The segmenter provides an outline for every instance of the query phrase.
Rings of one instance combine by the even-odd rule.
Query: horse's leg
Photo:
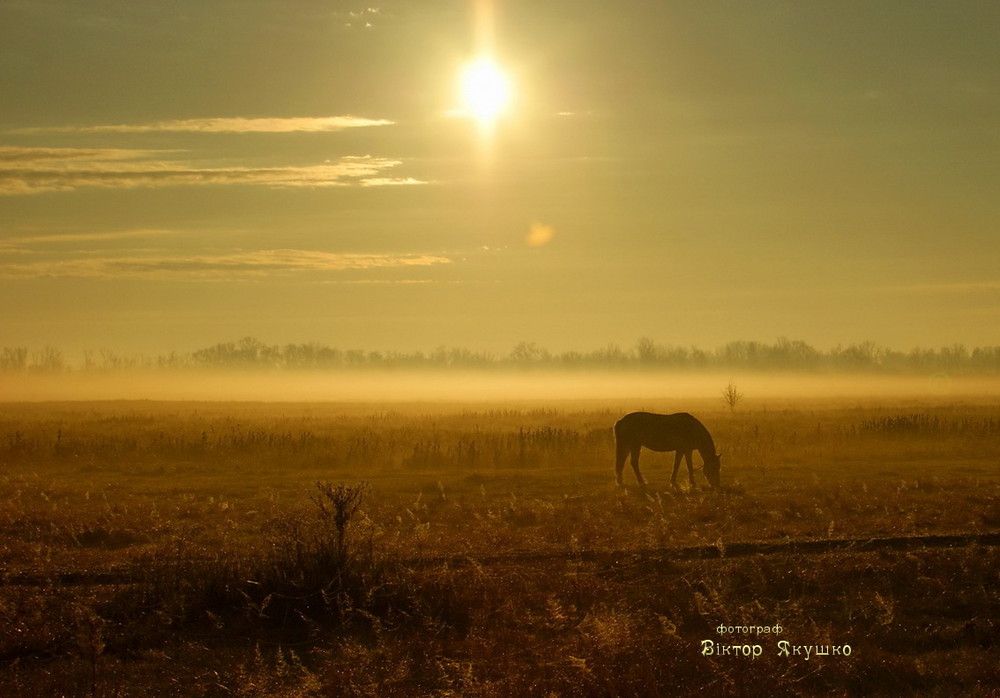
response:
[[[689,477],[690,486],[693,491],[696,487],[693,471],[692,458],[692,452],[688,450],[685,454],[685,458]]]
[[[641,446],[636,446],[631,451],[631,464],[637,481],[640,486],[644,487],[645,483],[639,469],[639,458]]]
[[[679,489],[676,482],[676,479],[683,454],[679,449],[675,454],[675,459],[672,473],[671,482],[672,487],[675,491]]]

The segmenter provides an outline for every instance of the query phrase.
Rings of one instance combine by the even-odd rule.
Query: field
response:
[[[984,396],[908,398],[819,400],[790,397],[726,408],[719,399],[397,404],[138,401],[11,403],[0,405],[0,679],[4,696],[452,696],[881,695],[995,696],[1000,685],[1000,408]],[[628,468],[625,489],[614,486],[612,425],[625,411],[691,411],[708,426],[722,454],[722,490],[710,491],[699,472],[697,490],[669,488],[672,454],[642,453],[647,489],[637,488]]]

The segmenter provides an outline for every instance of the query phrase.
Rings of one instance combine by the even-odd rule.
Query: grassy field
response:
[[[905,398],[830,400],[786,399],[728,410],[718,400],[417,404],[142,402],[55,402],[0,405],[0,679],[4,695],[349,696],[679,696],[708,691],[710,695],[998,695],[1000,627],[1000,528],[1000,409],[995,398]],[[648,488],[614,486],[612,423],[630,410],[692,411],[708,426],[723,454],[722,491],[694,490],[669,488],[672,454],[642,453]]]

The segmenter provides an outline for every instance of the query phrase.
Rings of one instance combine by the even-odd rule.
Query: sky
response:
[[[735,340],[800,339],[820,349],[869,341],[891,348],[1000,345],[1000,5],[989,0],[685,1],[291,0],[93,0],[1,0],[0,13],[0,345],[166,355],[251,336],[269,344],[318,342],[345,349],[426,351],[442,345],[503,353],[524,340],[557,352],[632,345],[643,336],[665,345],[714,348]],[[462,70],[482,55],[493,60],[509,96],[496,117],[478,119],[462,95]]]

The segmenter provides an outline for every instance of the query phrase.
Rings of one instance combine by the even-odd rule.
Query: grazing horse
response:
[[[687,412],[667,415],[644,412],[635,412],[626,415],[615,423],[614,429],[616,444],[616,478],[619,486],[623,485],[622,475],[626,458],[631,455],[631,465],[640,486],[646,485],[639,469],[639,457],[642,446],[657,452],[676,451],[671,484],[677,490],[676,478],[682,457],[686,459],[691,487],[695,487],[692,463],[692,452],[698,449],[704,464],[704,475],[713,488],[720,486],[720,455],[716,453],[713,439],[703,424]]]

